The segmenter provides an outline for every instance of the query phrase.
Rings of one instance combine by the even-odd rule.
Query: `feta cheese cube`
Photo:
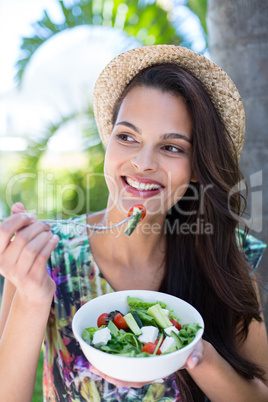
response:
[[[174,326],[170,326],[172,327],[165,328],[164,330],[166,334],[170,336],[171,335],[171,331],[175,332],[177,335],[179,332],[179,330]]]
[[[162,310],[169,319],[169,310],[167,309],[162,308]]]
[[[173,338],[169,336],[167,336],[163,342],[160,348],[160,351],[163,353],[167,351],[167,350],[176,346],[176,344],[174,338]]]
[[[153,326],[144,326],[142,327],[141,328],[142,334],[138,337],[139,341],[145,344],[146,343],[150,342],[154,343],[156,340],[159,332],[157,328]]]
[[[109,328],[106,327],[96,331],[93,336],[93,340],[92,342],[98,349],[98,347],[106,345],[111,338],[111,334]]]

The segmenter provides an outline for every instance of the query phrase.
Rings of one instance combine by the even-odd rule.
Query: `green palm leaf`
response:
[[[182,39],[176,31],[170,20],[168,12],[155,3],[142,8],[140,0],[100,0],[96,1],[88,0],[84,0],[67,7],[66,7],[63,1],[59,1],[62,13],[63,22],[60,25],[53,22],[45,10],[42,19],[32,24],[35,31],[33,37],[26,37],[22,38],[21,51],[21,56],[16,65],[17,72],[16,76],[18,83],[21,81],[25,69],[31,58],[35,52],[43,43],[54,35],[66,29],[81,25],[95,25],[115,27],[124,30],[128,35],[137,37],[143,45],[153,44],[170,43],[177,44],[181,43]]]

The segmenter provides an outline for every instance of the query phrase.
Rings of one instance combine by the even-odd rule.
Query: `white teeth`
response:
[[[133,180],[127,177],[125,177],[126,182],[131,186],[137,189],[142,191],[143,190],[156,190],[160,188],[162,186],[155,184],[151,184],[141,183]]]
[[[144,184],[146,183],[141,183],[140,186],[141,189],[144,190],[145,190],[146,185]]]

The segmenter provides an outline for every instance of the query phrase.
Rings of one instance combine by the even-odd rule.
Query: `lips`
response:
[[[122,178],[124,186],[128,192],[134,195],[142,197],[149,197],[158,193],[159,193],[164,186],[160,183],[157,181],[152,180],[147,178],[140,178],[127,176],[123,176]]]

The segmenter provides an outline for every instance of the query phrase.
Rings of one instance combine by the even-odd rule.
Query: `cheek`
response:
[[[188,188],[190,183],[192,174],[191,170],[191,166],[188,162],[185,166],[181,166],[177,171],[173,173],[174,180],[172,180],[172,176],[170,179],[171,185],[171,187],[174,199],[180,199],[184,195]]]
[[[111,141],[108,145],[107,149],[106,150],[104,164],[104,171],[110,173],[108,174],[112,174],[121,167],[126,165],[129,161],[131,157],[129,154],[128,150]]]
[[[104,174],[106,183],[110,192],[112,191],[113,186],[112,184],[114,180],[113,178],[114,176],[114,170],[113,161],[114,159],[112,158],[111,149],[108,147],[105,154],[104,165]]]
[[[105,154],[104,165],[104,172],[106,175],[109,171],[109,158],[107,157],[108,155],[107,150]]]
[[[124,155],[121,154],[115,144],[111,144],[107,148],[105,155],[104,164],[104,172],[106,183],[110,192],[113,193],[117,191],[119,178],[121,169],[120,168],[124,162]]]
[[[116,191],[117,186],[116,185],[114,172],[114,168],[109,158],[105,158],[104,165],[104,175],[107,187],[108,187],[109,194],[113,196],[111,197],[114,198]]]
[[[114,168],[115,160],[116,162],[117,158],[115,147],[110,142],[108,145],[108,146],[105,153],[104,166],[104,172],[111,175]]]

